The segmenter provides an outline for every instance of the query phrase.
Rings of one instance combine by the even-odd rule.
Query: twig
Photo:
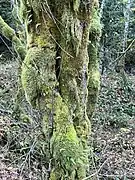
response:
[[[30,148],[30,149],[25,158],[25,159],[21,165],[21,170],[20,175],[22,175],[23,170],[26,163],[28,159],[36,144],[36,139],[35,139],[31,147]]]
[[[3,113],[12,114],[12,112],[8,110],[4,109],[1,109],[0,107],[0,114]]]
[[[116,175],[110,174],[112,175],[103,174],[99,174],[99,177],[104,177],[102,176],[107,177],[117,177],[122,178],[126,176],[124,175]],[[135,178],[135,175],[126,175],[127,178]]]
[[[122,55],[121,55],[115,59],[111,64],[110,62],[110,65],[115,62],[116,62],[126,54],[126,53],[131,47],[134,43],[135,41],[135,39],[133,39],[133,40],[124,52],[122,52]]]
[[[98,174],[106,163],[111,157],[110,157],[106,159],[97,171],[98,172],[96,172],[85,178],[82,180],[86,180]]]

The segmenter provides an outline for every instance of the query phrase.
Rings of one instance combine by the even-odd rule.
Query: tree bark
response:
[[[86,171],[88,167],[88,150],[87,143],[90,132],[90,120],[94,111],[99,89],[99,82],[100,80],[98,68],[97,49],[97,43],[100,32],[100,25],[97,11],[98,1],[96,0],[74,0],[67,1],[63,0],[45,0],[41,1],[37,0],[32,1],[28,0],[20,0],[20,15],[25,24],[27,40],[27,52],[22,67],[21,79],[27,101],[35,108],[37,108],[42,111],[43,115],[42,122],[43,131],[45,136],[45,140],[48,145],[46,151],[48,158],[48,162],[51,158],[51,165],[50,180],[56,180],[61,179],[74,180],[76,179],[81,180],[86,177]]]
[[[121,41],[122,47],[122,53],[124,54],[119,60],[118,64],[119,70],[124,78],[125,80],[126,78],[124,74],[125,72],[124,73],[125,59],[126,53],[123,52],[126,50],[127,46],[127,42],[129,31],[130,14],[131,1],[132,0],[128,0],[123,6],[126,6],[124,7],[123,7],[124,21],[124,28],[122,42]]]

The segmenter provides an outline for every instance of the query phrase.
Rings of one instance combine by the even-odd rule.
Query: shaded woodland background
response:
[[[97,107],[92,123],[92,134],[90,138],[90,160],[89,179],[95,179],[108,180],[106,179],[122,180],[135,179],[135,95],[135,0],[102,0],[100,3],[100,10],[102,26],[102,35],[99,46],[99,55],[101,78],[101,87]],[[18,72],[20,61],[14,51],[11,43],[4,37],[0,34],[0,179],[32,179],[30,180],[46,179],[47,174],[46,163],[44,160],[44,141],[41,132],[41,126],[39,122],[40,116],[40,112],[34,110],[26,103],[24,96],[20,99],[23,111],[27,112],[28,116],[24,116],[20,117],[15,111],[15,102],[17,90]],[[3,18],[11,27],[15,29],[19,36],[24,36],[23,31],[23,27],[20,21],[17,17],[16,5],[17,1],[0,0],[0,14]]]

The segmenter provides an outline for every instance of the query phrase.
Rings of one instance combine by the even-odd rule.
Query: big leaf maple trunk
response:
[[[87,142],[90,131],[90,119],[92,116],[98,95],[99,85],[99,77],[97,55],[97,43],[100,32],[99,24],[97,13],[97,1],[93,0],[71,0],[67,1],[63,0],[45,0],[41,1],[37,0],[21,0],[20,5],[20,14],[25,24],[27,40],[27,53],[22,68],[21,78],[27,101],[35,108],[37,108],[43,112],[42,126],[45,137],[45,141],[49,144],[47,150],[48,160],[51,159],[51,167],[50,178],[51,180],[66,179],[79,179],[81,180],[86,177],[86,172],[88,165],[88,153]],[[88,45],[89,47],[89,54],[88,51]]]

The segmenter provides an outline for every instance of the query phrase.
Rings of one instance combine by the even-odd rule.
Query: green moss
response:
[[[88,95],[87,110],[88,116],[91,120],[91,118],[95,110],[95,108],[97,101],[99,91],[100,87],[100,75],[98,67],[98,63],[97,54],[94,55],[94,53],[91,57],[90,55],[90,60],[91,62],[89,64],[89,74],[88,89]]]
[[[7,25],[4,21],[0,15],[0,33],[6,37],[11,40],[13,35],[15,34],[14,30]]]
[[[57,180],[56,174],[55,171],[54,173],[52,169],[50,176],[50,180]]]
[[[13,44],[15,50],[22,60],[24,60],[24,59],[26,55],[26,53],[25,44],[22,44],[20,40],[17,36],[13,36],[12,38]]]
[[[47,44],[46,38],[45,40],[44,37],[40,36],[37,36],[35,39],[36,45],[37,43],[39,47],[45,47]]]
[[[47,24],[46,25],[43,16],[39,16],[41,13],[40,3],[35,0],[33,1],[28,1],[28,7],[22,7],[23,15],[27,28],[27,44],[29,49],[22,67],[22,74],[21,78],[26,97],[32,106],[37,107],[44,112],[42,121],[43,131],[47,141],[51,140],[47,139],[50,129],[50,118],[53,122],[53,133],[51,138],[52,169],[50,180],[57,180],[61,179],[66,180],[72,180],[76,179],[81,180],[86,177],[86,170],[88,162],[87,142],[90,129],[90,123],[86,111],[86,105],[88,93],[87,84],[88,83],[92,93],[97,96],[94,90],[99,87],[98,80],[99,76],[97,70],[98,65],[97,56],[97,36],[94,31],[98,31],[97,23],[94,19],[90,29],[90,16],[89,9],[84,8],[84,4],[77,0],[64,3],[59,1],[60,7],[56,3],[55,6],[51,2],[50,8],[54,9],[60,30],[56,27],[55,20],[51,18],[43,11]],[[88,58],[87,49],[89,34],[90,31],[91,40],[91,45],[90,49],[91,55],[89,65],[89,73],[88,70]],[[27,15],[24,15],[28,12],[29,6],[33,11],[32,22],[28,22],[29,20]],[[56,68],[60,68],[59,76],[56,80]],[[57,58],[60,58],[60,62],[57,63]],[[22,1],[24,6],[26,6],[25,1]],[[97,12],[93,12],[95,17]],[[61,12],[59,12],[58,8],[60,8]],[[49,117],[51,113],[52,118]]]
[[[38,102],[40,98],[44,98],[44,96],[48,97],[47,93],[48,95],[49,93],[50,96],[52,87],[54,87],[56,83],[55,74],[53,74],[52,69],[52,67],[55,67],[55,61],[54,57],[55,55],[55,51],[53,52],[52,50],[35,47],[28,49],[28,51],[26,57],[22,66],[22,73],[21,75],[22,83],[25,93],[27,99],[35,108],[36,104],[38,107]]]
[[[100,86],[100,76],[99,71],[97,71],[95,72],[94,70],[94,74],[93,72],[91,77],[90,75],[88,87],[89,91],[88,97],[87,110],[88,116],[91,120],[91,118],[95,110],[95,107],[97,102]]]
[[[89,79],[89,83],[88,87],[90,87],[94,89],[99,89],[100,85],[100,74],[98,70],[94,69],[92,69],[94,70],[89,73],[91,74]]]
[[[76,143],[78,143],[77,135],[73,125],[71,126],[67,129],[67,134],[66,135],[68,140],[72,140]]]
[[[78,11],[80,4],[80,0],[73,0],[73,8],[75,12]]]
[[[15,34],[13,29],[4,24],[3,28],[2,29],[2,34],[6,37],[8,37],[11,41],[13,34]]]
[[[86,170],[87,156],[84,151],[83,148],[82,144],[77,136],[73,123],[71,119],[69,110],[67,105],[63,102],[61,97],[58,95],[55,100],[54,111],[55,114],[54,119],[55,120],[53,137],[52,137],[51,141],[51,145],[54,159],[53,170],[51,174],[51,180],[56,179],[56,180],[60,178],[66,179],[71,180],[69,179],[74,179],[78,172],[78,169],[85,169],[84,171]],[[84,173],[81,177],[85,177]]]
[[[35,107],[36,103],[36,100],[38,96],[39,87],[38,84],[38,73],[36,67],[35,68],[34,63],[33,59],[34,61],[33,57],[31,60],[31,58],[33,55],[35,59],[35,49],[32,49],[28,51],[24,62],[22,66],[22,70],[21,77],[22,83],[25,93],[27,101]]]
[[[91,119],[93,114],[94,113],[97,100],[100,87],[100,80],[99,65],[98,54],[97,56],[98,48],[98,41],[101,34],[101,27],[102,29],[100,22],[100,18],[98,12],[98,11],[95,7],[93,10],[92,17],[92,21],[90,29],[89,42],[88,53],[89,51],[89,62],[88,66],[89,72],[88,89],[88,97],[87,108],[87,112],[89,119]]]
[[[90,33],[91,33],[97,37],[100,37],[101,33],[102,25],[101,27],[99,12],[97,8],[94,8],[92,12],[92,21],[90,25]]]
[[[17,53],[21,58],[23,60],[25,56],[26,52],[25,50],[25,46],[21,43],[20,39],[15,35],[15,31],[5,23],[1,16],[0,17],[0,33],[8,39],[13,42],[13,43],[15,50]]]
[[[28,10],[29,2],[26,0],[20,0],[20,6],[19,13],[20,17],[23,21],[27,19],[28,12],[29,8]]]
[[[78,139],[74,128],[72,124],[71,125],[67,125],[67,127],[63,126],[61,127],[62,129],[61,133],[56,132],[53,137],[54,139],[53,145],[54,147],[53,151],[53,155],[55,162],[55,168],[56,174],[59,172],[61,172],[61,174],[59,174],[59,178],[71,179],[71,177],[73,177],[78,170],[78,168],[82,169],[80,168],[86,169],[86,164],[87,160],[86,159],[84,151],[83,153],[83,148],[81,144],[79,143],[79,139]],[[73,180],[75,178],[74,176]],[[57,174],[56,176],[58,176]]]

